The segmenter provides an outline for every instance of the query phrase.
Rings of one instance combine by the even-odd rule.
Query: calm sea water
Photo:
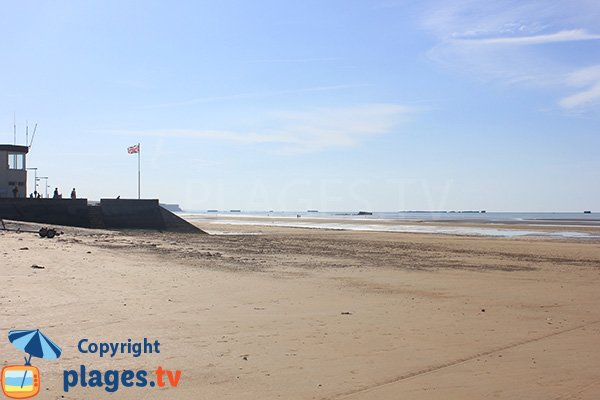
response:
[[[184,213],[191,215],[255,216],[288,217],[300,216],[310,218],[382,220],[435,220],[450,221],[455,220],[459,221],[504,222],[544,221],[562,223],[571,221],[584,223],[588,222],[592,225],[600,222],[600,213],[566,212],[444,212],[374,212],[370,215],[358,215],[358,212],[338,211],[330,212],[288,211],[245,211],[219,210],[215,211],[202,210]]]
[[[431,233],[461,235],[512,237],[529,235],[580,238],[600,238],[599,234],[585,231],[584,227],[600,227],[600,214],[568,213],[500,213],[488,212],[484,213],[458,212],[376,212],[362,216],[357,212],[328,212],[290,211],[286,212],[266,211],[207,211],[179,214],[191,222],[209,224],[202,227],[210,233],[226,234],[226,232],[212,231],[206,228],[213,224],[256,226],[272,226],[338,230]],[[466,225],[461,226],[460,222],[473,222],[483,224],[477,227]],[[502,223],[505,227],[484,226],[489,223]],[[456,225],[443,223],[457,221]],[[268,217],[258,219],[251,217]],[[421,222],[432,222],[425,225]],[[509,225],[515,225],[514,229]]]

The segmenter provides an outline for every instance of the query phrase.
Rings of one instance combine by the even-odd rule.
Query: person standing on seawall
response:
[[[71,194],[71,199],[75,199],[77,198],[76,196],[76,192],[75,188],[73,188]]]

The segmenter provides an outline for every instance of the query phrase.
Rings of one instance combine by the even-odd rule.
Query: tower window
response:
[[[25,155],[23,154],[8,154],[8,168],[12,170],[23,170],[25,167]]]

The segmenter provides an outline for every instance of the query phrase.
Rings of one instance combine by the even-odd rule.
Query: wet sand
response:
[[[217,214],[181,214],[189,221],[200,225],[209,231],[219,229],[215,226],[230,225],[242,228],[242,232],[252,232],[255,227],[291,227],[323,229],[376,231],[384,232],[393,230],[409,233],[441,233],[446,232],[474,236],[480,235],[491,236],[504,236],[509,237],[519,235],[519,231],[530,236],[540,235],[567,236],[571,234],[575,236],[600,238],[600,219],[570,220],[562,219],[512,220],[476,219],[393,219],[365,218],[360,216],[337,218],[320,217],[268,216]],[[231,227],[224,231],[232,231]]]
[[[23,233],[0,232],[0,274],[5,282],[0,297],[4,338],[9,329],[40,328],[63,348],[63,356],[57,361],[35,360],[42,373],[42,399],[120,398],[155,399],[492,399],[597,399],[600,395],[600,240],[533,237],[501,238],[424,234],[332,231],[264,226],[256,227],[210,224],[209,228],[236,235],[185,235],[131,232],[109,232],[64,228],[65,235],[50,240]],[[66,394],[62,389],[62,372],[83,365],[101,370],[157,367],[183,370],[177,389],[124,388],[111,395],[98,388],[73,388]],[[120,355],[111,359],[77,352],[77,342],[82,338],[98,341],[140,340],[145,337],[160,340],[162,353],[142,356]],[[1,339],[0,350],[4,364],[21,362],[23,354]]]

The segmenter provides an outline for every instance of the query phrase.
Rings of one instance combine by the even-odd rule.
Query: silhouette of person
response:
[[[16,184],[15,185],[13,189],[12,188],[13,197],[16,198],[18,197],[18,188]]]
[[[71,199],[76,199],[76,192],[75,188],[73,188],[70,197],[71,195]]]
[[[56,199],[60,198],[59,191],[58,193],[58,188],[55,188],[53,195],[53,198]]]

